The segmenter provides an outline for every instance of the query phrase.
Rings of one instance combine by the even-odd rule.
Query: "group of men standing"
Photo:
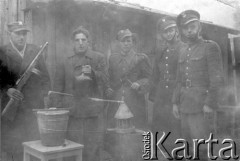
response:
[[[192,139],[207,138],[210,132],[207,120],[205,116],[209,114],[218,107],[218,101],[221,87],[223,86],[223,72],[222,57],[220,48],[216,42],[209,40],[205,40],[200,36],[201,31],[200,14],[193,10],[187,10],[178,15],[176,21],[169,17],[165,17],[159,20],[158,26],[163,39],[166,40],[166,47],[160,50],[156,57],[153,70],[152,82],[155,82],[153,88],[158,83],[158,87],[155,95],[150,93],[150,99],[154,98],[153,126],[152,130],[155,132],[171,132],[168,140],[165,144],[167,150],[171,152],[174,147],[176,139],[180,138],[180,137],[185,139],[191,144]],[[200,160],[208,160],[207,150],[206,147],[201,147],[199,152],[200,156]],[[177,37],[177,31],[180,37],[180,41]]]
[[[58,107],[70,107],[70,117],[68,127],[67,138],[73,141],[84,144],[83,159],[87,161],[100,160],[100,154],[103,144],[105,117],[104,112],[107,105],[102,102],[98,102],[89,98],[98,98],[116,100],[123,100],[133,114],[133,123],[136,128],[146,130],[150,129],[155,132],[172,132],[171,140],[165,146],[170,151],[173,147],[175,139],[179,138],[194,139],[206,138],[208,130],[204,117],[204,113],[208,113],[217,107],[218,90],[223,82],[223,73],[220,47],[213,41],[205,40],[200,36],[201,26],[199,13],[193,10],[187,10],[178,15],[177,20],[171,17],[162,17],[157,24],[157,28],[165,43],[163,48],[156,50],[156,55],[153,66],[153,70],[147,55],[134,51],[135,36],[129,29],[121,30],[117,34],[120,50],[111,54],[107,64],[103,54],[93,51],[90,47],[89,39],[90,35],[88,30],[80,25],[72,34],[73,51],[64,61],[58,64],[53,82],[52,89],[57,92],[72,94],[74,98],[56,96],[53,104]],[[37,128],[36,119],[30,111],[35,108],[43,107],[43,99],[50,87],[49,75],[42,57],[36,66],[39,74],[33,74],[21,92],[14,88],[14,83],[28,65],[33,57],[37,54],[38,49],[35,45],[26,44],[26,35],[29,30],[22,23],[14,23],[9,25],[10,43],[2,48],[1,59],[1,71],[5,76],[0,78],[1,84],[2,107],[5,107],[4,98],[8,97],[21,101],[16,118],[12,122],[3,117],[2,128],[2,148],[8,158],[15,161],[22,160],[21,142],[38,139],[38,134],[31,135]],[[118,108],[119,104],[109,104],[112,106],[107,109],[107,127],[116,127],[114,116]],[[147,123],[146,96],[149,92],[149,100],[154,101],[153,110],[153,119],[151,128]],[[202,149],[201,160],[206,159],[207,155],[206,150]],[[9,140],[15,137],[16,141]],[[40,86],[39,90],[35,86]],[[67,158],[71,160],[75,158]]]

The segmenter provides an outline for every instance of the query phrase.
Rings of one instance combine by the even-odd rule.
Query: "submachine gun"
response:
[[[39,59],[45,48],[47,47],[48,43],[47,41],[40,49],[39,51],[28,67],[17,81],[15,87],[17,90],[21,91],[24,85],[25,85],[32,74],[37,62]],[[11,121],[13,121],[16,115],[20,101],[16,100],[15,100],[12,98],[10,98],[10,99],[2,112],[2,117],[3,117]]]

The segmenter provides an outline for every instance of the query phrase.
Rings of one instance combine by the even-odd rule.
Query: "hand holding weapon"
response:
[[[44,50],[47,47],[48,43],[47,41],[41,48],[26,70],[25,71],[17,81],[16,84],[16,89],[19,91],[21,91],[24,85],[25,85],[35,69],[36,64]],[[14,120],[19,105],[19,101],[12,98],[10,98],[9,102],[7,104],[4,109],[2,113],[2,116],[6,118],[11,121]]]

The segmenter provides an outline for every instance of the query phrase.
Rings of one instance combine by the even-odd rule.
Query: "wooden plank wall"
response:
[[[6,44],[9,40],[8,35],[6,31],[7,31],[7,24],[16,21],[23,21],[24,23],[24,14],[23,10],[26,6],[26,0],[0,0],[0,45]]]
[[[8,11],[4,22],[7,23],[16,20],[20,20],[25,21],[32,30],[28,40],[38,45],[41,45],[48,40],[49,44],[48,52],[45,56],[51,78],[54,77],[57,62],[63,59],[72,52],[71,34],[74,29],[80,25],[85,26],[90,31],[91,37],[91,45],[93,49],[101,52],[107,56],[111,52],[117,51],[116,35],[119,30],[128,28],[133,32],[137,33],[138,39],[136,50],[148,54],[151,59],[153,58],[153,49],[161,45],[161,41],[156,33],[156,24],[158,19],[164,15],[151,13],[144,11],[100,3],[95,3],[87,1],[61,0],[54,0],[47,2],[34,2],[30,0],[8,0]],[[224,64],[225,82],[229,85],[231,82],[231,68],[229,65],[229,42],[227,37],[228,33],[234,34],[235,31],[209,24],[203,24],[203,38],[215,40],[220,45],[222,52]],[[21,11],[23,8],[27,8],[28,10]],[[6,42],[5,37],[4,40]]]
[[[235,105],[234,104],[234,99],[233,101],[234,96],[233,89],[233,74],[232,76],[233,67],[231,62],[232,60],[231,59],[230,40],[229,42],[228,35],[229,33],[234,34],[238,34],[238,31],[237,31],[230,29],[217,26],[210,24],[203,24],[202,33],[203,37],[208,40],[212,40],[218,43],[221,49],[223,61],[224,77],[225,86],[223,94],[224,96],[222,97],[221,104]]]
[[[124,8],[119,8],[111,6],[102,6],[98,4],[90,3],[86,3],[78,4],[70,0],[68,1],[59,1],[55,2],[53,1],[46,4],[42,3],[35,3],[32,10],[33,40],[34,43],[39,45],[46,41],[50,42],[47,58],[48,69],[53,79],[54,76],[56,64],[72,52],[71,34],[74,29],[80,25],[85,26],[90,31],[91,37],[91,45],[93,49],[101,52],[107,56],[110,50],[116,51],[116,35],[119,30],[129,28],[133,32],[137,33],[138,37],[137,50],[150,55],[152,49],[155,45],[156,34],[155,33],[155,25],[157,16],[155,16],[138,11]]]

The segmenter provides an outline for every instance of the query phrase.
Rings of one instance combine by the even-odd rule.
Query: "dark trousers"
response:
[[[156,95],[153,106],[153,113],[152,132],[155,132],[153,133],[159,132],[159,136],[161,136],[164,131],[166,133],[171,132],[167,139],[164,143],[165,148],[170,152],[176,147],[175,143],[176,139],[177,139],[181,138],[181,134],[180,121],[174,117],[173,113],[172,96],[173,91],[174,87],[174,84],[168,84],[170,88],[166,88],[166,84],[164,83],[159,83],[158,89]]]
[[[204,113],[200,112],[198,113],[181,113],[181,131],[183,138],[187,140],[190,144],[190,153],[191,155],[192,145],[193,139],[204,139],[206,140],[208,138],[209,130],[207,123],[204,117]],[[207,145],[203,145],[200,145],[199,156],[200,154],[200,160],[207,160]]]
[[[84,145],[83,152],[83,160],[86,161],[96,161],[100,160],[100,152],[103,145],[103,136],[104,132],[103,127],[103,117],[104,116],[100,115],[99,116],[84,118],[80,118],[70,117],[68,125],[68,129],[67,138],[70,140]],[[73,160],[76,158],[69,158],[67,160]]]
[[[26,108],[24,108],[25,106],[23,108],[19,108],[16,116],[14,120],[15,121],[11,121],[3,120],[2,119],[1,130],[2,156],[3,154],[2,159],[5,161],[22,161],[23,159],[23,148],[22,143],[25,142],[29,141],[38,140],[40,139],[37,121],[36,117],[32,111],[32,109]]]

